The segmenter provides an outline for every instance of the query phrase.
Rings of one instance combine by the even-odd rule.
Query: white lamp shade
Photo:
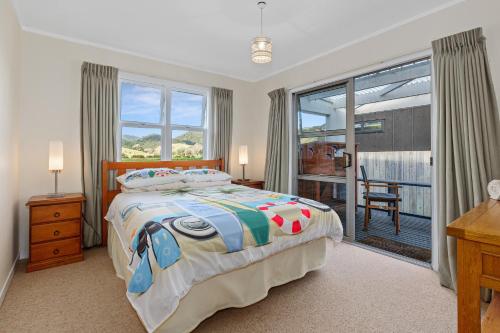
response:
[[[268,63],[272,61],[272,42],[270,38],[264,36],[260,36],[253,39],[251,46],[251,57],[253,62],[260,64]]]
[[[248,149],[247,145],[241,145],[239,148],[239,164],[245,165],[248,164]]]
[[[49,170],[51,171],[62,170],[63,168],[63,143],[60,141],[50,141],[49,144]]]

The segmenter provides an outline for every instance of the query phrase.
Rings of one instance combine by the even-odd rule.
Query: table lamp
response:
[[[49,141],[49,171],[53,172],[55,176],[55,189],[54,193],[51,193],[47,196],[52,197],[61,197],[65,194],[58,192],[58,175],[63,169],[63,143],[60,141]]]
[[[247,180],[249,179],[245,179],[245,165],[248,164],[248,149],[247,145],[241,145],[239,148],[239,164],[241,164],[243,169],[242,181],[243,180]]]

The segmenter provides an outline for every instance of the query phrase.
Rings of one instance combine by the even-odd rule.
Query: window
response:
[[[171,136],[172,148],[172,160],[184,160],[203,159],[204,145],[203,146],[204,138],[204,107],[205,99],[202,95],[177,91],[171,91],[171,114],[172,132]]]
[[[378,120],[371,120],[355,122],[355,128],[356,134],[378,133],[383,132],[384,132],[384,121],[385,120],[382,119]]]
[[[186,160],[203,159],[208,155],[207,148],[207,102],[208,88],[195,87],[173,82],[124,73],[120,73],[120,121],[118,141],[119,160],[124,161]]]
[[[162,138],[161,129],[157,128],[127,127],[123,126],[121,130],[121,161],[134,161],[147,160],[152,161],[161,159],[161,146]]]
[[[297,143],[297,159],[298,177],[319,177],[317,180],[326,176],[336,176],[345,177],[345,170],[341,161],[346,145],[346,84],[341,84],[296,95]],[[306,194],[299,188],[298,195]]]
[[[299,112],[298,117],[299,115],[300,130],[303,132],[309,132],[324,131],[326,128],[326,121],[327,117],[324,115],[305,112]]]
[[[328,88],[303,94],[301,94],[297,100],[298,104],[297,112],[298,130],[299,135],[304,136],[310,136],[321,135],[325,132],[345,131],[346,125],[346,88],[343,86],[339,87]]]

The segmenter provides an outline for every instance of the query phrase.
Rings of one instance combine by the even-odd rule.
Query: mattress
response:
[[[283,252],[325,237],[340,241],[343,233],[340,221],[335,212],[319,203],[296,197],[234,185],[216,187],[153,192],[119,194],[112,202],[106,218],[112,225],[114,238],[110,240],[116,272],[127,281],[127,296],[148,332],[159,330],[176,313],[181,303],[195,286],[217,277],[260,263],[265,266],[267,260]],[[272,276],[270,281],[262,281],[261,290],[253,296],[246,295],[240,305],[223,301],[224,306],[242,306],[260,295],[275,284]],[[298,270],[303,275],[307,270],[317,268],[313,259],[311,265]],[[287,282],[297,274],[288,275],[286,271],[281,280]],[[196,322],[206,317],[202,316],[189,321]],[[206,309],[219,308],[219,304]],[[244,289],[245,283],[240,287]]]

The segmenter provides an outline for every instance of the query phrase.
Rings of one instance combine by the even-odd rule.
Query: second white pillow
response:
[[[180,171],[180,174],[186,177],[182,180],[187,183],[196,182],[205,182],[226,181],[230,181],[232,178],[232,176],[224,172],[213,169],[192,169]]]

